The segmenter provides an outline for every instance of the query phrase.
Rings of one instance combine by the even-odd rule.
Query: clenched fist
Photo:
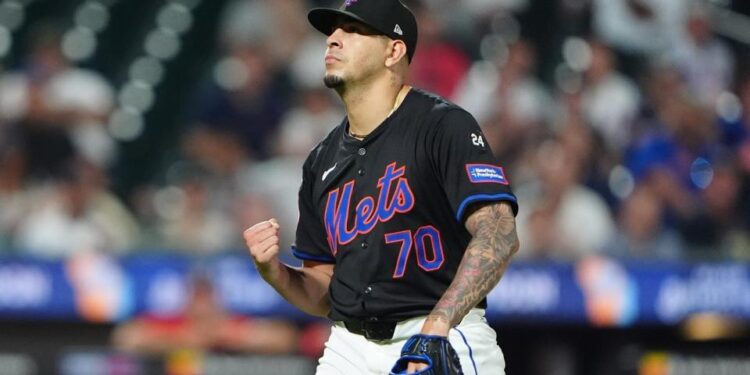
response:
[[[245,230],[243,234],[246,244],[258,270],[262,273],[266,272],[279,263],[278,258],[280,237],[279,236],[279,225],[276,219],[272,219],[258,223]]]

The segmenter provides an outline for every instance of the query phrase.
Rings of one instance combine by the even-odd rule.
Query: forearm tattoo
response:
[[[497,284],[502,276],[513,254],[518,250],[519,244],[515,224],[515,219],[510,205],[503,203],[497,203],[485,206],[473,213],[467,220],[466,227],[473,236],[466,250],[453,282],[436,305],[428,319],[445,320],[453,327],[459,323],[471,308],[475,307]]]

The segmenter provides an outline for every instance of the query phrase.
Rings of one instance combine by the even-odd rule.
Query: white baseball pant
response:
[[[401,349],[408,338],[415,334],[420,333],[425,317],[424,316],[398,322],[392,340],[374,341],[368,340],[363,336],[349,332],[341,322],[335,322],[316,371],[316,375],[350,375],[354,374],[371,375],[388,375],[392,367],[400,356]],[[488,324],[485,318],[483,309],[472,309],[457,327],[450,330],[449,341],[458,354],[464,375],[504,375],[505,361],[502,351],[498,345],[496,332]]]

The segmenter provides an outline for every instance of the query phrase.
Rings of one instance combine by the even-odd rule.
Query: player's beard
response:
[[[326,87],[334,89],[342,87],[345,83],[343,78],[341,76],[332,74],[326,74],[324,77],[323,81]]]

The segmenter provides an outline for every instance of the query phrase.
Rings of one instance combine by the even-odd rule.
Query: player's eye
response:
[[[336,28],[341,28],[343,32],[350,33],[354,33],[364,35],[371,35],[375,33],[364,25],[356,22],[346,22],[333,27],[335,32]]]
[[[361,33],[362,29],[359,25],[351,23],[349,23],[341,25],[342,30],[348,33]]]

